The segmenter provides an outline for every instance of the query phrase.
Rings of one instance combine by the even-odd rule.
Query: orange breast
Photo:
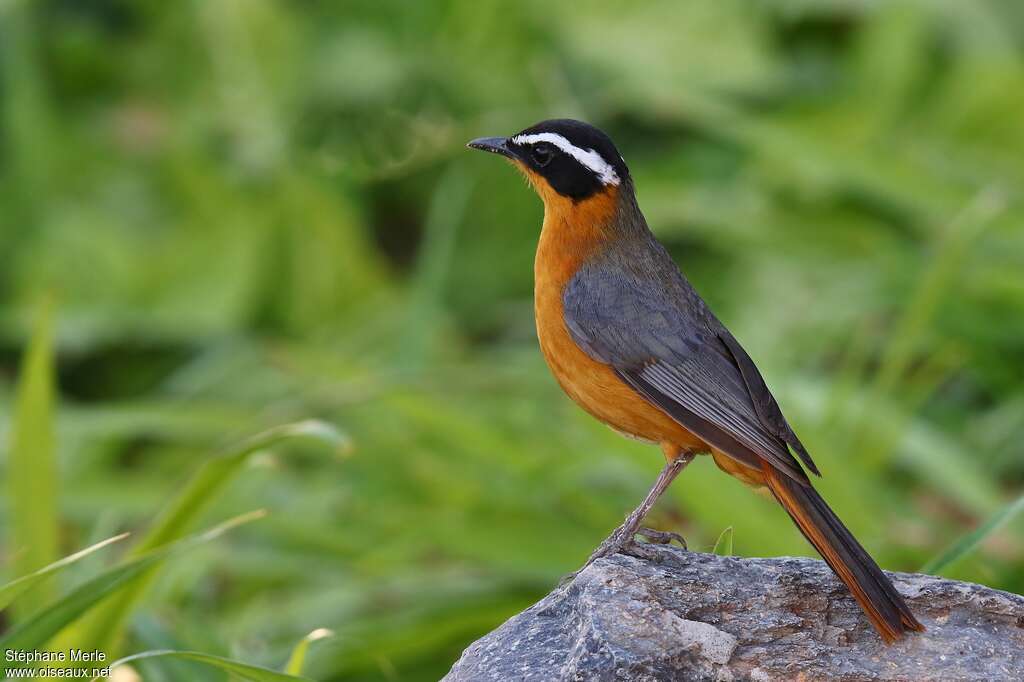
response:
[[[575,204],[559,196],[545,197],[545,219],[535,262],[535,316],[540,347],[553,374],[565,392],[587,412],[625,435],[647,441],[673,445],[677,451],[705,451],[706,447],[701,441],[619,379],[610,367],[591,358],[579,348],[570,335],[564,321],[562,297],[564,288],[584,262],[600,250],[609,237],[604,227],[614,212],[615,188],[609,188],[593,197]]]

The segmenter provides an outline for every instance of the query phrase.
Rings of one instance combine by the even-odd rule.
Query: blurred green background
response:
[[[545,117],[581,117],[609,131],[630,164],[648,220],[693,282],[753,356],[824,473],[820,490],[885,568],[914,571],[1012,502],[1024,486],[1024,6],[1018,2],[725,1],[697,3],[383,2],[9,0],[0,3],[0,443],[5,453],[5,577],[26,554],[39,565],[121,531],[144,532],[200,465],[225,445],[274,425],[315,417],[338,427],[353,444],[343,457],[302,441],[265,450],[210,498],[196,529],[257,508],[269,515],[169,562],[132,612],[114,655],[156,648],[194,649],[280,669],[294,643],[315,627],[336,633],[310,647],[305,674],[324,680],[437,680],[467,644],[546,593],[640,500],[663,462],[659,450],[622,439],[571,405],[549,375],[536,346],[532,317],[532,258],[542,215],[540,203],[508,165],[463,147],[471,137],[512,133]],[[700,458],[660,503],[650,525],[680,531],[702,552],[730,525],[740,555],[814,554],[783,513]],[[10,471],[18,440],[13,408],[28,338],[48,300],[55,330],[55,472],[21,483]],[[1024,523],[1018,516],[942,573],[1024,592]],[[123,557],[132,539],[69,567],[50,588],[55,598]],[[31,503],[57,519],[34,546],[10,519]],[[45,461],[45,406],[43,430],[22,430],[23,462]],[[153,662],[144,679],[185,679],[168,663]],[[186,679],[219,679],[197,668]]]

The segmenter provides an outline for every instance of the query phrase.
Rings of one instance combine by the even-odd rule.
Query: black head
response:
[[[569,119],[554,119],[541,122],[508,138],[480,138],[469,143],[469,147],[504,155],[520,163],[528,170],[544,178],[557,193],[576,201],[584,199],[610,186],[617,186],[629,180],[629,172],[623,159],[608,136],[597,128],[586,123]]]

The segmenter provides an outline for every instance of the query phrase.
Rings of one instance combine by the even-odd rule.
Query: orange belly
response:
[[[566,393],[585,410],[598,419],[625,435],[654,443],[670,442],[680,446],[699,446],[701,442],[662,411],[644,399],[618,377],[609,366],[594,360],[584,353],[571,338],[562,318],[561,292],[549,294],[538,287],[535,297],[537,328],[541,350],[555,378]]]
[[[563,313],[562,294],[565,286],[588,256],[601,246],[602,236],[598,221],[591,219],[579,221],[581,210],[579,205],[563,212],[547,203],[545,221],[535,261],[535,312],[538,337],[543,354],[553,374],[565,392],[586,411],[622,434],[645,441],[662,444],[666,451],[687,452],[708,451],[706,445],[665,413],[647,401],[615,375],[610,367],[591,358],[572,339],[565,324]],[[553,222],[567,219],[569,215],[576,217],[574,225],[553,227]],[[595,205],[583,215],[599,213],[601,206]],[[563,235],[573,235],[571,244]],[[605,200],[613,203],[614,195]],[[601,202],[599,197],[588,202]]]

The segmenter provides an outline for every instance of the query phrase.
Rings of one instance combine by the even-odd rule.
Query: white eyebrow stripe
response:
[[[603,185],[619,185],[620,181],[619,177],[613,166],[606,161],[599,153],[592,149],[582,149],[574,145],[561,135],[549,132],[543,132],[526,135],[517,135],[512,138],[512,142],[518,145],[545,142],[551,143],[574,158],[584,166],[598,175]]]

